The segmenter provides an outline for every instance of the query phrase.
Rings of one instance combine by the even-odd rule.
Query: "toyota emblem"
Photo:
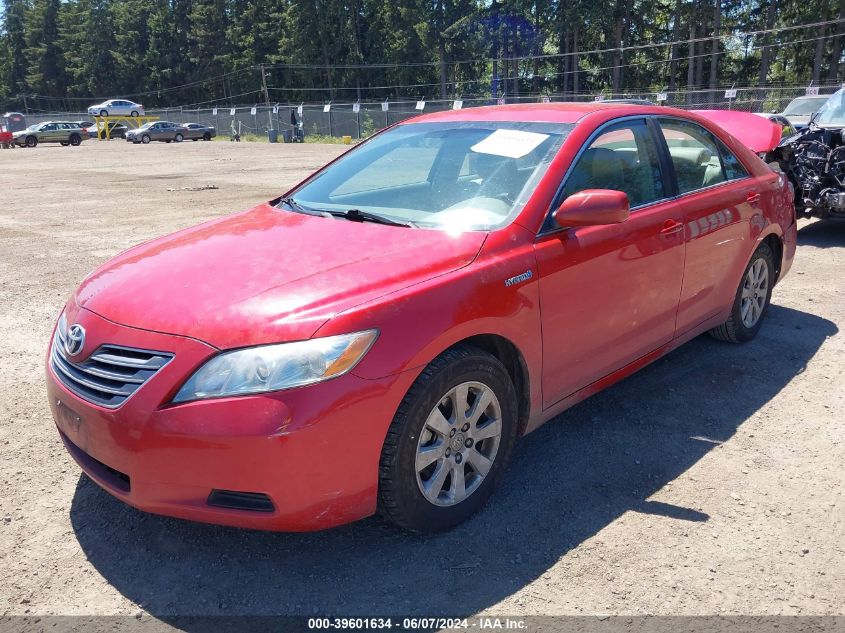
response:
[[[69,329],[65,341],[65,352],[70,356],[76,355],[83,350],[85,339],[85,330],[80,324],[74,324]]]

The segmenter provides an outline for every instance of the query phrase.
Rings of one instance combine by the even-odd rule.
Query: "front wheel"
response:
[[[498,359],[473,346],[460,346],[446,352],[433,361],[420,375],[400,405],[388,431],[382,451],[379,472],[379,509],[383,515],[404,528],[418,532],[434,532],[452,527],[467,519],[484,505],[501,479],[517,436],[517,413],[515,389],[507,372]]]
[[[60,144],[62,146],[68,146],[69,144],[69,142],[65,141],[61,141]]]
[[[108,111],[106,110],[101,110],[100,112],[100,116],[103,117],[104,117],[108,116]]]
[[[141,142],[144,144],[149,144],[151,140],[151,137],[149,136],[150,135],[144,134],[141,139]]]
[[[761,327],[769,306],[775,277],[774,255],[770,247],[764,243],[759,246],[752,256],[751,260],[746,268],[736,293],[729,318],[725,323],[711,330],[710,334],[716,339],[734,343],[740,343],[748,341],[755,337]]]
[[[26,146],[31,148],[36,147],[38,143],[38,139],[34,136],[28,136],[25,141],[26,145]]]

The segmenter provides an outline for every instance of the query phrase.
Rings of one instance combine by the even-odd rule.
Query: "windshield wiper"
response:
[[[413,227],[416,225],[411,222],[401,222],[376,214],[355,209],[350,209],[345,211],[341,211],[309,208],[302,205],[292,197],[287,197],[279,201],[297,212],[312,215],[326,217],[338,217],[359,222],[372,222],[392,226]]]
[[[324,211],[308,208],[302,205],[292,197],[287,197],[280,200],[280,202],[290,207],[294,211],[310,215],[321,216],[325,217],[328,214]]]
[[[355,209],[349,209],[345,211],[340,211],[326,210],[325,212],[331,214],[332,216],[339,217],[353,221],[362,222],[372,222],[391,226],[412,227],[415,225],[410,222],[403,222],[394,220],[381,215]]]

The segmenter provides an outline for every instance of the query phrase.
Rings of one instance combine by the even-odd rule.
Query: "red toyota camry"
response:
[[[63,443],[88,476],[112,494],[141,510],[200,521],[254,528],[295,531],[328,528],[379,512],[407,529],[429,531],[452,527],[479,509],[502,479],[516,440],[567,408],[704,332],[737,344],[753,338],[763,324],[773,287],[789,270],[797,246],[793,195],[787,180],[754,155],[779,139],[779,130],[764,118],[734,113],[691,113],[665,108],[587,103],[503,106],[430,114],[393,126],[345,154],[284,195],[253,209],[140,245],[109,261],[84,280],[59,317],[47,358],[49,402]]]

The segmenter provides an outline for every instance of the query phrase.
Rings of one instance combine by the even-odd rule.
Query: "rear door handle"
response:
[[[660,232],[663,235],[670,235],[682,231],[684,227],[683,223],[672,219],[668,219],[664,224]]]
[[[760,194],[757,192],[752,192],[754,191],[747,193],[746,201],[749,203],[756,203],[760,201]]]

